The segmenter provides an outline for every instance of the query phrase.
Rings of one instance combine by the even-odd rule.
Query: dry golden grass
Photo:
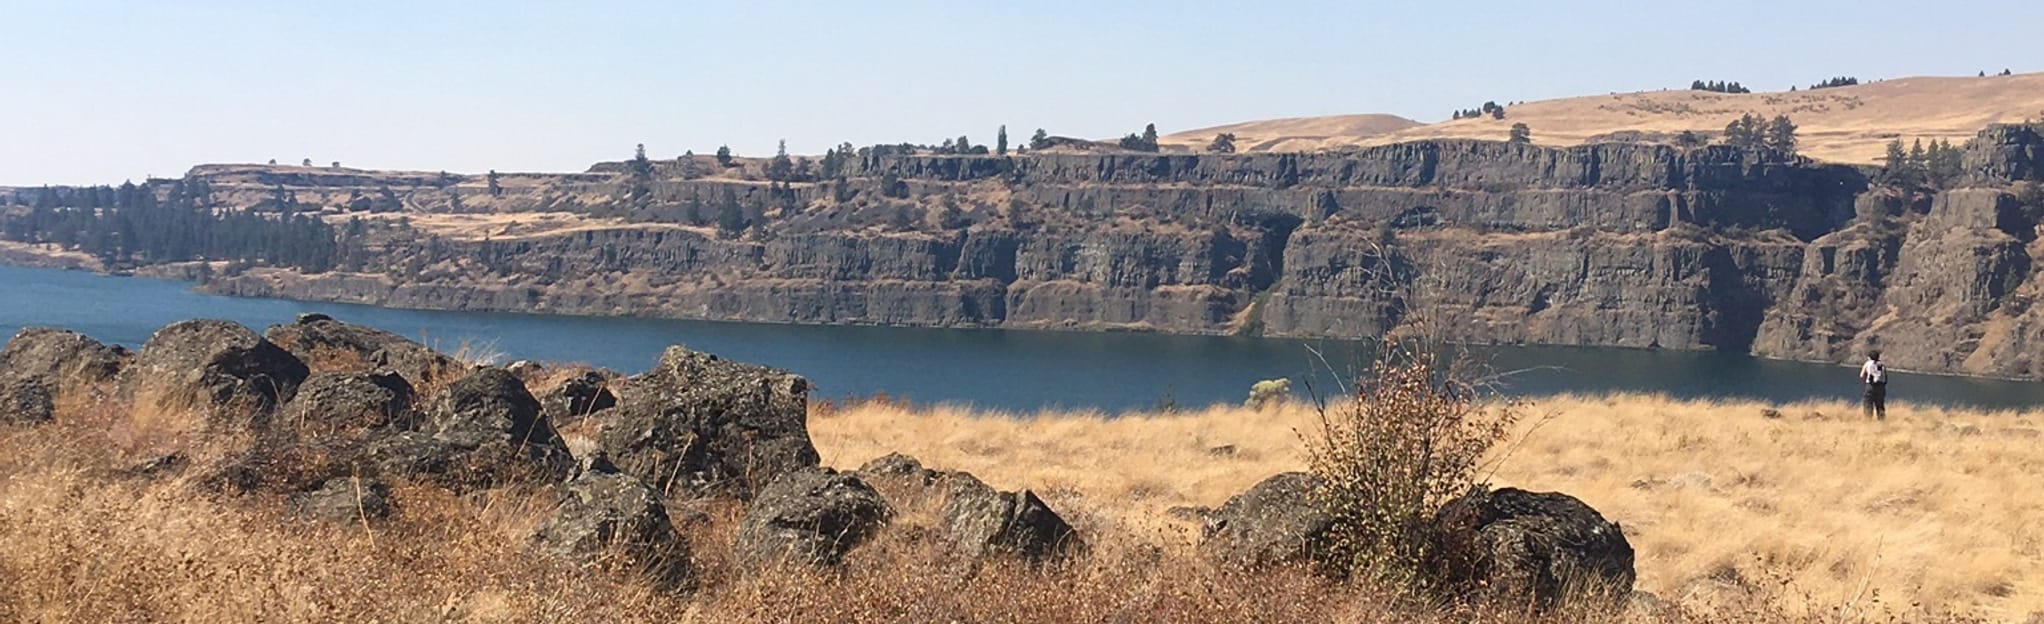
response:
[[[1961,143],[1989,124],[2018,122],[2044,115],[2044,72],[2009,76],[1969,77],[1913,77],[1810,91],[1727,94],[1680,89],[1577,97],[1510,104],[1505,120],[1482,118],[1448,121],[1386,132],[1377,127],[1338,133],[1342,120],[1365,116],[1314,117],[1244,123],[1169,135],[1183,138],[1175,143],[1202,149],[1215,132],[1238,128],[1238,148],[1259,151],[1310,151],[1438,138],[1506,139],[1513,123],[1528,124],[1535,144],[1573,146],[1597,136],[1626,130],[1675,134],[1682,131],[1721,132],[1727,123],[1743,114],[1788,115],[1799,125],[1800,152],[1820,160],[1853,163],[1876,163],[1888,141],[1899,137],[1905,141],[1943,139]]]
[[[2039,414],[1970,412],[1897,404],[1886,423],[1861,420],[1856,406],[1836,402],[1771,406],[1752,402],[1696,402],[1629,396],[1540,398],[1494,483],[1574,494],[1624,526],[1638,553],[1639,588],[1679,603],[1710,609],[1785,580],[1794,604],[1858,612],[1919,602],[1928,610],[1970,613],[2019,621],[2044,608],[2044,497],[2027,495],[2025,484],[2044,467],[2038,441]],[[1261,412],[1228,406],[1168,414],[1137,414],[1114,418],[1092,413],[1011,414],[950,407],[908,408],[879,402],[819,414],[811,420],[811,434],[828,464],[847,468],[892,451],[908,453],[935,467],[966,470],[1001,488],[1033,488],[1085,530],[1145,535],[1185,535],[1192,527],[1167,512],[1177,506],[1215,506],[1270,474],[1304,467],[1301,440],[1293,430],[1313,424],[1313,412],[1299,403]]]
[[[688,593],[665,594],[629,576],[580,570],[530,553],[525,541],[554,500],[545,487],[508,488],[459,497],[431,487],[398,484],[398,516],[375,525],[319,523],[288,517],[280,494],[231,495],[205,485],[210,463],[247,439],[187,436],[179,418],[102,402],[67,405],[53,425],[0,429],[0,621],[549,621],[1137,622],[1146,621],[1522,622],[1667,621],[1695,622],[1887,621],[1890,610],[1910,621],[1944,621],[1937,612],[1975,607],[1994,617],[2019,620],[2038,604],[2036,537],[2027,529],[2040,515],[2013,484],[2038,469],[2031,415],[1954,413],[1898,405],[1890,423],[1854,422],[1843,405],[1784,405],[1781,420],[1762,419],[1759,404],[1704,404],[1624,396],[1547,399],[1537,405],[1555,413],[1509,460],[1500,482],[1575,493],[1626,525],[1640,553],[1641,587],[1699,605],[1712,596],[1762,597],[1654,617],[1579,612],[1539,618],[1507,610],[1446,612],[1398,603],[1371,589],[1284,570],[1245,576],[1209,568],[1194,558],[1189,528],[1166,514],[1172,505],[1213,505],[1269,474],[1301,466],[1300,441],[1292,431],[1313,417],[1297,404],[1258,413],[1234,407],[1110,419],[1094,413],[1012,414],[869,403],[842,409],[819,405],[810,427],[827,462],[844,467],[899,449],[936,467],[971,470],[998,487],[1033,487],[1084,531],[1094,553],[1076,563],[1040,569],[995,564],[972,573],[941,557],[925,529],[933,511],[906,503],[896,527],[858,549],[842,571],[740,570],[727,558],[742,509],[728,500],[672,504],[693,547],[697,587]],[[172,450],[188,454],[182,467],[154,475],[136,474],[133,465]],[[1770,573],[1794,579],[1787,602],[1812,614],[1778,612]],[[1911,611],[1911,597],[1933,606]]]

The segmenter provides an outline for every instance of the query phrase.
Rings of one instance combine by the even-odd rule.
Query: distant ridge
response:
[[[1163,146],[1199,150],[1219,132],[1236,132],[1239,151],[1314,151],[1438,138],[1506,139],[1513,124],[1526,123],[1536,144],[1567,146],[1622,136],[1630,140],[1669,141],[1685,130],[1711,136],[1742,114],[1788,115],[1799,125],[1800,153],[1817,159],[1845,163],[1877,163],[1889,141],[1947,140],[1960,144],[1989,124],[2019,122],[2044,116],[2044,72],[2006,76],[1900,78],[1826,89],[1730,94],[1675,88],[1656,91],[1586,96],[1511,104],[1504,119],[1485,117],[1426,124],[1391,115],[1346,115],[1253,121],[1175,133],[1159,138]]]

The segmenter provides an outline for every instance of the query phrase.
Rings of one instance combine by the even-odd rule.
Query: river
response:
[[[733,359],[790,369],[813,380],[817,399],[885,393],[919,402],[953,402],[1020,411],[1049,407],[1090,408],[1111,412],[1146,408],[1168,401],[1184,406],[1241,401],[1256,380],[1289,377],[1325,388],[1333,385],[1330,370],[1348,371],[1368,349],[1359,342],[1150,334],[787,325],[634,318],[408,310],[344,304],[225,297],[195,293],[180,282],[59,270],[0,267],[0,335],[9,336],[23,326],[47,325],[69,328],[109,342],[138,346],[162,325],[194,317],[236,320],[257,330],[291,320],[301,312],[318,312],[403,334],[448,351],[464,345],[510,359],[585,363],[630,372],[644,371],[667,345],[679,344]],[[1677,397],[1747,397],[1780,402],[1809,398],[1855,399],[1859,388],[1851,367],[1766,360],[1737,354],[1577,347],[1484,347],[1471,350],[1500,374],[1499,389],[1516,394],[1629,391],[1655,392]],[[1896,373],[1890,387],[1895,400],[1992,407],[2044,406],[2044,383]]]

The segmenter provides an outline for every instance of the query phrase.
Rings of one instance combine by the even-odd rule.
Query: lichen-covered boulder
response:
[[[892,510],[879,493],[853,475],[824,468],[808,468],[785,473],[764,486],[750,504],[734,544],[736,559],[748,565],[757,566],[785,561],[817,565],[835,565],[853,548],[883,527],[892,516]]]
[[[781,370],[733,362],[680,347],[669,347],[652,370],[613,385],[619,404],[609,411],[597,445],[625,471],[666,492],[678,488],[691,492],[732,494],[743,498],[780,475],[818,464],[819,458],[806,430],[808,384],[804,378]]]
[[[260,427],[277,407],[287,402],[310,373],[302,361],[238,323],[220,320],[192,320],[172,324],[156,332],[119,376],[121,393],[151,407],[170,410],[191,409],[209,416],[213,424],[236,428]]]
[[[500,369],[481,369],[454,383],[429,401],[422,427],[416,431],[397,431],[370,441],[361,456],[361,463],[387,476],[425,478],[458,490],[485,488],[512,481],[560,481],[573,470],[573,462],[563,440],[540,415],[540,405],[517,378]]]
[[[1242,569],[1258,569],[1272,566],[1313,564],[1326,553],[1335,521],[1314,498],[1316,491],[1323,486],[1322,478],[1306,472],[1289,472],[1272,476],[1229,500],[1220,508],[1206,515],[1200,551],[1210,560],[1220,565]]]
[[[72,331],[40,327],[24,329],[15,334],[0,351],[0,422],[42,422],[54,419],[57,400],[61,396],[76,395],[89,399],[97,397],[117,375],[131,355],[125,348],[104,344]]]
[[[611,380],[597,371],[586,371],[568,379],[556,387],[546,392],[541,399],[543,412],[551,423],[560,426],[617,406],[617,398],[608,387]]]
[[[389,428],[409,429],[414,427],[413,388],[402,376],[390,371],[338,372],[312,374],[300,387],[293,399],[272,423],[273,428],[287,429],[300,435],[317,437],[355,435],[371,430]]]
[[[320,364],[322,370],[369,370],[381,368],[397,372],[415,387],[424,387],[464,375],[471,369],[457,360],[407,338],[385,330],[341,322],[322,314],[304,314],[292,323],[269,326],[264,333],[265,338],[305,361]]]
[[[1043,562],[1082,552],[1086,546],[1072,527],[1031,491],[999,492],[968,473],[953,472],[944,479],[947,493],[944,510],[945,534],[962,556],[977,559],[997,555],[1015,556],[1031,562]]]
[[[1634,553],[1621,528],[1575,497],[1559,493],[1538,493],[1512,488],[1493,490],[1479,488],[1445,505],[1436,517],[1437,551],[1444,560],[1451,582],[1478,596],[1507,595],[1518,601],[1530,600],[1536,606],[1551,607],[1569,595],[1597,595],[1613,601],[1630,596],[1635,578]]]
[[[576,477],[564,485],[560,502],[531,536],[532,546],[539,552],[571,560],[584,567],[628,570],[645,575],[658,585],[671,588],[683,585],[690,574],[690,549],[685,539],[677,532],[665,508],[662,495],[638,479],[619,472],[615,467],[599,457],[591,461]]]

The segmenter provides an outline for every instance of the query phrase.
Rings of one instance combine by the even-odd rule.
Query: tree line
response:
[[[43,187],[25,213],[0,223],[0,236],[17,242],[54,244],[93,255],[110,264],[143,264],[200,260],[258,262],[319,272],[335,266],[338,246],[336,229],[316,216],[292,208],[271,216],[254,210],[215,210],[209,186],[202,180],[172,182],[161,200],[152,188],[128,183],[115,187]],[[282,207],[296,208],[295,197],[282,196],[265,199]]]
[[[1750,89],[1735,81],[1731,82],[1721,81],[1709,81],[1697,80],[1692,82],[1691,90],[1696,90],[1732,94],[1742,94],[1751,93]]]
[[[1933,140],[1927,146],[1921,139],[1917,139],[1911,148],[1905,151],[1901,139],[1896,138],[1887,145],[1882,169],[1877,176],[1877,181],[1894,186],[1909,188],[1924,187],[1943,188],[1957,180],[1964,171],[1962,150],[1945,140]]]
[[[1858,85],[1860,82],[1856,77],[1842,76],[1827,79],[1816,84],[1811,85],[1809,89],[1814,90],[1837,87]]]
[[[1451,118],[1457,120],[1478,118],[1486,116],[1500,120],[1505,118],[1506,111],[1505,107],[1492,101],[1487,101],[1479,107],[1471,109],[1454,111]]]

